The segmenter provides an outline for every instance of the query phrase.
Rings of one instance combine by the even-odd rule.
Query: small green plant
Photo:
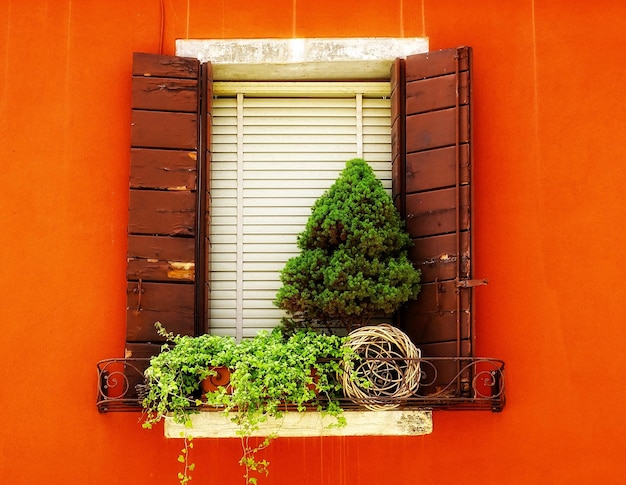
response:
[[[177,422],[183,423],[188,421],[190,409],[200,405],[199,382],[206,377],[216,374],[214,367],[232,367],[237,356],[235,339],[229,337],[205,334],[197,337],[175,335],[166,331],[158,321],[155,325],[159,334],[169,340],[161,347],[161,353],[151,359],[150,365],[145,372],[147,393],[142,402],[146,417],[142,427],[149,428],[167,415],[172,415]]]
[[[342,363],[351,362],[357,356],[345,343],[345,337],[326,335],[309,330],[298,330],[288,336],[279,330],[261,332],[255,337],[236,344],[231,338],[208,335],[193,337],[168,334],[160,325],[157,330],[172,342],[163,346],[163,352],[152,359],[146,374],[148,393],[142,404],[148,414],[143,426],[149,427],[167,415],[171,415],[176,422],[191,425],[190,416],[204,406],[220,409],[235,423],[242,445],[242,456],[239,462],[244,468],[245,484],[257,484],[257,478],[252,474],[267,474],[269,462],[256,458],[256,453],[266,448],[276,436],[269,435],[258,444],[250,438],[268,418],[280,418],[286,410],[304,411],[312,408],[336,417],[336,426],[345,425],[338,399],[343,391],[339,377],[344,373]],[[230,385],[199,396],[200,380],[212,374],[213,367],[225,366],[231,368]],[[178,459],[185,467],[179,478],[183,484],[190,480],[189,472],[193,469],[188,454],[190,446],[186,446]]]
[[[183,464],[183,471],[178,473],[178,477],[181,485],[184,485],[191,481],[191,473],[195,468],[195,463],[190,463],[189,460],[190,451],[194,446],[192,437],[183,432],[180,434],[184,441],[184,445],[179,456],[178,457],[178,461]]]
[[[342,388],[337,376],[343,372],[339,362],[353,358],[353,352],[344,345],[346,339],[332,335],[325,335],[311,331],[298,331],[287,337],[278,329],[271,332],[261,332],[252,339],[242,341],[237,348],[237,361],[231,377],[232,392],[228,393],[224,387],[206,395],[207,404],[224,408],[225,412],[237,426],[242,443],[243,456],[240,461],[245,470],[245,483],[256,483],[256,478],[250,476],[251,471],[267,474],[269,462],[255,458],[257,452],[267,447],[275,436],[270,435],[258,446],[251,445],[250,436],[269,418],[280,418],[285,410],[292,409],[304,412],[309,406],[337,417],[337,425],[345,424],[338,401]]]
[[[289,313],[292,318],[286,322],[292,326],[319,327],[332,331],[339,327],[350,331],[355,327],[365,325],[374,316],[392,314],[404,303],[416,297],[420,289],[420,273],[407,258],[407,252],[412,243],[396,208],[369,165],[362,159],[349,160],[337,180],[315,203],[305,229],[298,237],[297,242],[302,254],[288,260],[281,274],[282,287],[278,291],[274,304]]]

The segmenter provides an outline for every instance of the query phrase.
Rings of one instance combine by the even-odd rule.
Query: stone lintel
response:
[[[204,62],[212,62],[214,79],[231,81],[236,80],[353,80],[384,79],[389,77],[389,72],[394,59],[428,51],[428,39],[423,37],[405,38],[376,37],[372,38],[303,38],[281,39],[177,39],[176,44],[176,55],[196,58]]]

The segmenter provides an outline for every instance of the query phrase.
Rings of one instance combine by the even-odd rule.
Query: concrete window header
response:
[[[286,39],[245,39],[211,40],[180,39],[176,41],[176,55],[196,58],[203,62],[211,61],[215,80],[243,81],[258,80],[373,80],[388,79],[391,66],[394,59],[428,51],[428,39],[420,36],[415,38],[374,38],[306,39],[302,38]]]

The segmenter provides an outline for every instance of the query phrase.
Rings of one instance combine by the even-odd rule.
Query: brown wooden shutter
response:
[[[472,188],[471,181],[471,47],[461,47],[411,56],[404,60],[397,60],[392,72],[393,195],[396,205],[404,217],[415,246],[410,250],[410,259],[422,272],[422,289],[418,299],[408,304],[398,316],[399,324],[421,349],[423,357],[473,357],[474,328],[473,321],[473,287],[484,282],[473,280],[472,264],[471,211]],[[431,392],[455,379],[460,363],[451,361],[436,361],[437,375],[433,385],[424,387],[423,392]],[[461,394],[468,390],[470,375],[457,378],[455,392]],[[435,376],[426,376],[426,382]]]
[[[209,124],[208,110],[209,66],[200,64],[196,59],[138,53],[133,58],[129,220],[128,227],[127,306],[127,357],[146,357],[158,353],[162,339],[155,331],[154,323],[159,320],[168,331],[186,335],[195,335],[206,330],[206,290],[207,184]]]

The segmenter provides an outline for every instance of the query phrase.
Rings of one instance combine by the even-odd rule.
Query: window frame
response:
[[[212,332],[222,335],[233,335],[239,340],[253,335],[259,328],[271,329],[284,314],[272,305],[267,296],[251,296],[259,304],[257,315],[246,303],[244,293],[251,294],[256,291],[247,284],[263,280],[269,286],[273,280],[278,285],[278,268],[275,276],[265,276],[261,266],[271,263],[265,257],[257,265],[257,270],[248,271],[244,266],[256,257],[251,253],[244,262],[246,240],[241,237],[249,223],[243,204],[250,206],[246,188],[247,173],[254,169],[254,156],[260,156],[261,163],[265,162],[263,144],[268,136],[257,128],[265,118],[264,110],[269,109],[275,117],[274,109],[294,119],[288,124],[276,123],[276,131],[281,134],[284,126],[290,137],[296,137],[306,143],[320,142],[325,149],[310,152],[292,147],[288,158],[283,154],[282,145],[271,158],[279,163],[290,164],[286,168],[296,182],[309,181],[316,199],[331,185],[345,165],[345,161],[352,158],[365,158],[384,180],[391,195],[391,148],[389,82],[381,82],[230,82],[216,81],[214,85],[212,158],[211,172],[225,155],[227,172],[218,169],[217,176],[210,176],[211,184],[218,178],[226,184],[212,191],[212,202],[233,201],[236,196],[238,210],[229,216],[224,216],[216,209],[211,220],[211,228],[214,253],[208,279],[213,292],[219,289],[235,307],[226,315],[224,302],[209,317]],[[281,224],[283,235],[287,226],[294,237],[288,241],[289,248],[277,252],[277,259],[284,265],[291,251],[295,257],[297,235],[305,225],[313,202],[303,205],[299,202],[300,194],[294,194],[289,207],[300,207],[301,215],[286,215]],[[234,229],[238,235],[236,247],[229,249],[217,239],[224,233],[216,234],[214,223],[218,217],[226,220],[225,227],[230,235]],[[367,128],[376,121],[374,128],[387,135],[388,153],[370,153],[373,142]],[[338,138],[336,130],[314,132],[291,129],[300,126],[320,127],[333,125],[337,120],[344,136],[340,140],[342,156],[335,153],[340,149],[330,140]],[[230,269],[223,267],[235,265],[220,257],[227,252],[241,264]],[[223,285],[224,277],[233,276],[235,289]],[[274,171],[263,174],[264,188],[275,180],[267,175]],[[230,167],[232,154],[237,156],[237,174]],[[256,146],[251,155],[246,151],[247,143],[253,139]],[[299,153],[308,153],[315,158],[305,157],[301,163],[297,162]],[[262,324],[269,318],[268,311],[273,314],[271,327]],[[250,232],[245,239],[254,245],[254,235]],[[248,113],[254,113],[253,124],[249,125]],[[273,135],[270,143],[282,143]],[[262,198],[259,201],[262,207],[269,200]],[[256,224],[267,224],[257,216]],[[308,126],[311,115],[317,121]],[[322,174],[312,173],[322,166]],[[217,262],[225,261],[216,272]],[[285,177],[279,177],[275,182],[283,182]],[[247,127],[254,129],[255,135],[248,131]],[[315,111],[314,115],[303,105]],[[254,275],[250,281],[245,275]],[[266,120],[274,124],[272,117]],[[254,197],[265,197],[262,193]],[[226,322],[232,318],[231,326]],[[256,242],[263,245],[263,239]]]

